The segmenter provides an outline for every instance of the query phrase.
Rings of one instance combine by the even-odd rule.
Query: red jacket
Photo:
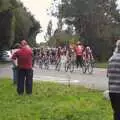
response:
[[[17,59],[17,63],[19,68],[24,69],[31,69],[32,67],[32,49],[29,47],[24,47],[20,49],[13,54],[12,59]]]

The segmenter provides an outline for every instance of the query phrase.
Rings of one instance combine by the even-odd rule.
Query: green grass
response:
[[[104,99],[102,95],[102,92],[92,90],[77,86],[71,86],[70,88],[68,87],[69,86],[52,83],[44,83],[42,82],[38,83],[34,83],[33,90],[33,95],[29,96],[28,95],[18,96],[16,92],[16,87],[12,84],[11,80],[10,80],[2,79],[4,80],[0,80],[0,120],[112,120],[112,111],[111,107],[110,102]]]
[[[100,68],[107,68],[107,62],[101,62],[103,63],[98,62],[96,64],[95,62],[95,67]]]

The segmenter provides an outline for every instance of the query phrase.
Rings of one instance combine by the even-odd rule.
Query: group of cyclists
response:
[[[89,47],[91,46],[84,46],[80,41],[78,42],[77,42],[75,46],[70,45],[67,47],[60,47],[60,46],[56,48],[42,49],[44,48],[38,49],[33,49],[33,53],[34,57],[33,62],[33,66],[37,64],[42,70],[43,66],[45,69],[49,69],[50,65],[55,65],[55,69],[59,71],[61,67],[61,66],[63,63],[66,69],[67,72],[70,66],[73,72],[75,65],[77,68],[81,67],[81,68],[86,65],[84,64],[89,62],[87,61],[93,61],[94,59],[91,48]]]

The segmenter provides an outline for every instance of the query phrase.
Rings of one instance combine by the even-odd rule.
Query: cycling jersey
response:
[[[89,50],[85,49],[83,53],[83,59],[86,60],[92,60],[93,59],[92,50],[90,48]]]
[[[75,50],[77,56],[82,56],[84,47],[82,45],[78,45],[75,49]]]

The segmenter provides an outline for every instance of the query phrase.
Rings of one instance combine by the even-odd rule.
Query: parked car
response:
[[[6,51],[8,50],[4,51],[0,51],[0,61],[10,62],[11,60],[11,56],[12,56],[10,51]]]

